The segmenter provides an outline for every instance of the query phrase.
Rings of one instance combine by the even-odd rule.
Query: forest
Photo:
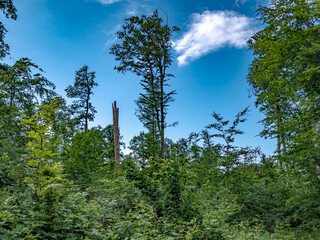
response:
[[[44,76],[41,63],[35,63],[25,56],[11,64],[6,62],[11,50],[5,39],[7,28],[0,21],[0,230],[0,239],[94,239],[218,239],[320,239],[320,0],[272,0],[268,6],[260,6],[255,13],[263,28],[252,36],[247,43],[253,57],[246,77],[257,108],[263,114],[261,138],[275,139],[277,145],[273,156],[267,156],[259,148],[236,146],[236,138],[243,134],[242,125],[248,119],[248,108],[240,109],[234,119],[226,119],[220,113],[212,112],[212,120],[202,131],[189,133],[189,137],[174,141],[166,137],[166,129],[173,126],[166,121],[170,105],[175,99],[177,90],[171,89],[170,83],[175,76],[169,71],[172,63],[172,37],[180,29],[175,26],[168,26],[156,9],[151,15],[131,16],[124,20],[121,28],[117,33],[117,42],[112,45],[106,54],[112,55],[117,63],[115,70],[124,74],[131,73],[138,77],[143,91],[137,94],[136,115],[145,128],[139,135],[132,138],[129,145],[130,153],[124,154],[120,128],[120,162],[115,158],[117,146],[114,136],[116,131],[111,124],[106,127],[90,125],[97,111],[92,103],[92,96],[98,84],[95,80],[97,74],[86,65],[76,71],[73,85],[65,86],[65,91],[70,103],[56,92],[54,83]],[[0,0],[1,15],[11,21],[19,20],[14,0]]]

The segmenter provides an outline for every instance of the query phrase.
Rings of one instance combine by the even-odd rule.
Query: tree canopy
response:
[[[316,177],[316,167],[320,165],[318,142],[319,142],[319,89],[320,70],[319,59],[320,33],[319,28],[320,6],[318,1],[307,1],[297,0],[291,1],[279,0],[272,2],[270,7],[261,7],[257,12],[258,18],[267,26],[262,30],[256,33],[249,41],[249,45],[255,56],[249,71],[248,80],[256,97],[256,104],[266,116],[263,121],[265,129],[261,134],[268,137],[277,137],[278,143],[279,163],[298,165],[303,168],[307,168]]]
[[[176,91],[171,91],[167,92],[164,87],[168,86],[168,80],[174,76],[167,71],[172,62],[171,49],[172,43],[171,38],[174,32],[180,30],[176,27],[169,27],[167,24],[163,26],[163,20],[158,16],[158,11],[154,11],[152,15],[148,16],[144,15],[140,17],[135,16],[126,19],[122,29],[116,34],[121,43],[114,44],[110,49],[110,53],[114,55],[120,64],[114,68],[122,73],[130,71],[142,78],[140,81],[144,91],[140,96],[136,102],[138,107],[137,112],[137,116],[152,135],[155,140],[159,138],[161,151],[163,154],[165,141],[164,133],[165,129],[168,125],[165,121],[169,104],[173,101],[173,96]]]
[[[86,131],[88,128],[88,122],[94,120],[94,115],[96,111],[90,100],[93,94],[93,88],[99,85],[94,81],[95,77],[95,72],[88,72],[88,66],[84,66],[80,69],[76,73],[75,81],[73,85],[69,85],[65,90],[68,97],[79,99],[72,102],[71,109],[72,113],[74,114],[76,118],[83,126]]]

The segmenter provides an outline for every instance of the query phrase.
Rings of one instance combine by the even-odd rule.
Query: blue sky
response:
[[[129,73],[125,75],[119,74],[113,69],[116,63],[113,56],[109,54],[109,47],[117,41],[115,33],[123,23],[123,19],[133,15],[149,14],[157,8],[161,16],[166,19],[165,11],[168,16],[168,23],[179,27],[181,31],[173,37],[173,62],[170,72],[176,76],[171,82],[171,89],[177,90],[176,101],[170,105],[167,118],[168,122],[180,122],[177,127],[167,129],[166,136],[175,140],[187,136],[192,132],[199,132],[214,119],[211,115],[213,111],[220,113],[227,119],[233,120],[236,113],[249,106],[251,111],[247,122],[241,126],[247,135],[239,137],[237,143],[242,146],[260,146],[267,155],[272,154],[275,148],[274,141],[262,139],[256,136],[263,127],[258,123],[263,117],[254,106],[254,98],[249,98],[249,86],[246,81],[249,65],[253,57],[251,51],[247,50],[246,40],[261,27],[255,19],[254,12],[258,6],[267,4],[269,0],[13,0],[18,12],[18,21],[3,20],[8,31],[6,39],[11,48],[11,62],[25,56],[45,70],[45,76],[57,86],[57,92],[65,97],[65,87],[73,83],[76,71],[86,64],[90,71],[96,71],[96,80],[100,86],[94,89],[93,104],[98,112],[95,121],[91,126],[98,125],[105,126],[112,123],[112,102],[116,100],[120,110],[120,129],[126,143],[144,128],[135,115],[135,102],[141,89],[139,82],[139,78]]]

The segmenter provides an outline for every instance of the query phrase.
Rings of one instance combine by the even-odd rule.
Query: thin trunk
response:
[[[278,103],[277,103],[276,107],[276,111],[278,116],[277,117],[276,123],[277,137],[277,156],[279,164],[279,167],[282,168],[281,150],[281,144],[280,127],[280,116],[279,118],[280,111],[280,107]]]
[[[316,157],[316,175],[318,179],[319,181],[320,179],[320,169],[318,157]],[[313,140],[314,140],[314,146],[316,150],[319,147],[318,144],[316,136],[315,136]],[[312,127],[315,132],[319,131],[317,129],[317,124],[314,124],[313,127]]]
[[[155,111],[156,118],[156,122],[155,125],[156,125],[155,127],[153,122],[152,132],[154,141],[156,138],[156,132],[155,128],[159,128],[157,129],[160,134],[161,129],[160,126],[159,110],[158,107],[158,100],[156,95],[155,94],[156,91],[154,77],[153,73],[153,69],[152,68],[150,64],[149,68],[151,76],[152,98],[154,111]],[[152,119],[154,121],[153,117],[155,116],[153,114]]]
[[[88,85],[88,91],[86,101],[86,106],[85,121],[85,131],[87,131],[88,127],[88,121],[89,107],[90,93],[90,89]]]
[[[161,154],[164,155],[164,149],[165,145],[164,138],[165,119],[164,112],[164,94],[163,77],[161,80],[161,86],[160,109],[161,116],[160,123],[160,146]]]
[[[162,65],[162,62],[160,58],[159,61],[160,81],[160,120],[160,148],[162,157],[164,155],[165,147],[164,135],[165,123],[164,102],[164,90],[165,66]]]
[[[115,100],[113,105],[112,103],[113,117],[113,122],[114,140],[115,160],[115,175],[117,175],[120,171],[120,157],[119,140],[119,128],[118,124],[119,116],[119,108],[117,108],[116,103],[116,101]]]

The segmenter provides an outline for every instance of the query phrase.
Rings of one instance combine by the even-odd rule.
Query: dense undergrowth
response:
[[[54,122],[51,118],[60,111],[55,100],[53,103],[39,108],[38,113],[30,118],[25,118],[20,130],[27,132],[28,147],[19,155],[2,154],[1,161],[0,233],[2,239],[300,239],[318,239],[318,232],[320,208],[318,199],[319,191],[307,172],[293,168],[281,169],[275,160],[259,154],[259,149],[241,148],[228,144],[208,144],[203,140],[203,147],[196,143],[203,137],[192,133],[188,139],[182,139],[175,143],[167,140],[166,156],[162,158],[153,156],[144,159],[138,150],[124,157],[121,165],[122,171],[115,176],[112,161],[113,147],[105,134],[107,129],[95,128],[84,131],[75,131],[70,140],[62,142],[53,128]],[[158,148],[153,148],[144,150],[152,151]],[[95,135],[94,142],[90,136]]]

